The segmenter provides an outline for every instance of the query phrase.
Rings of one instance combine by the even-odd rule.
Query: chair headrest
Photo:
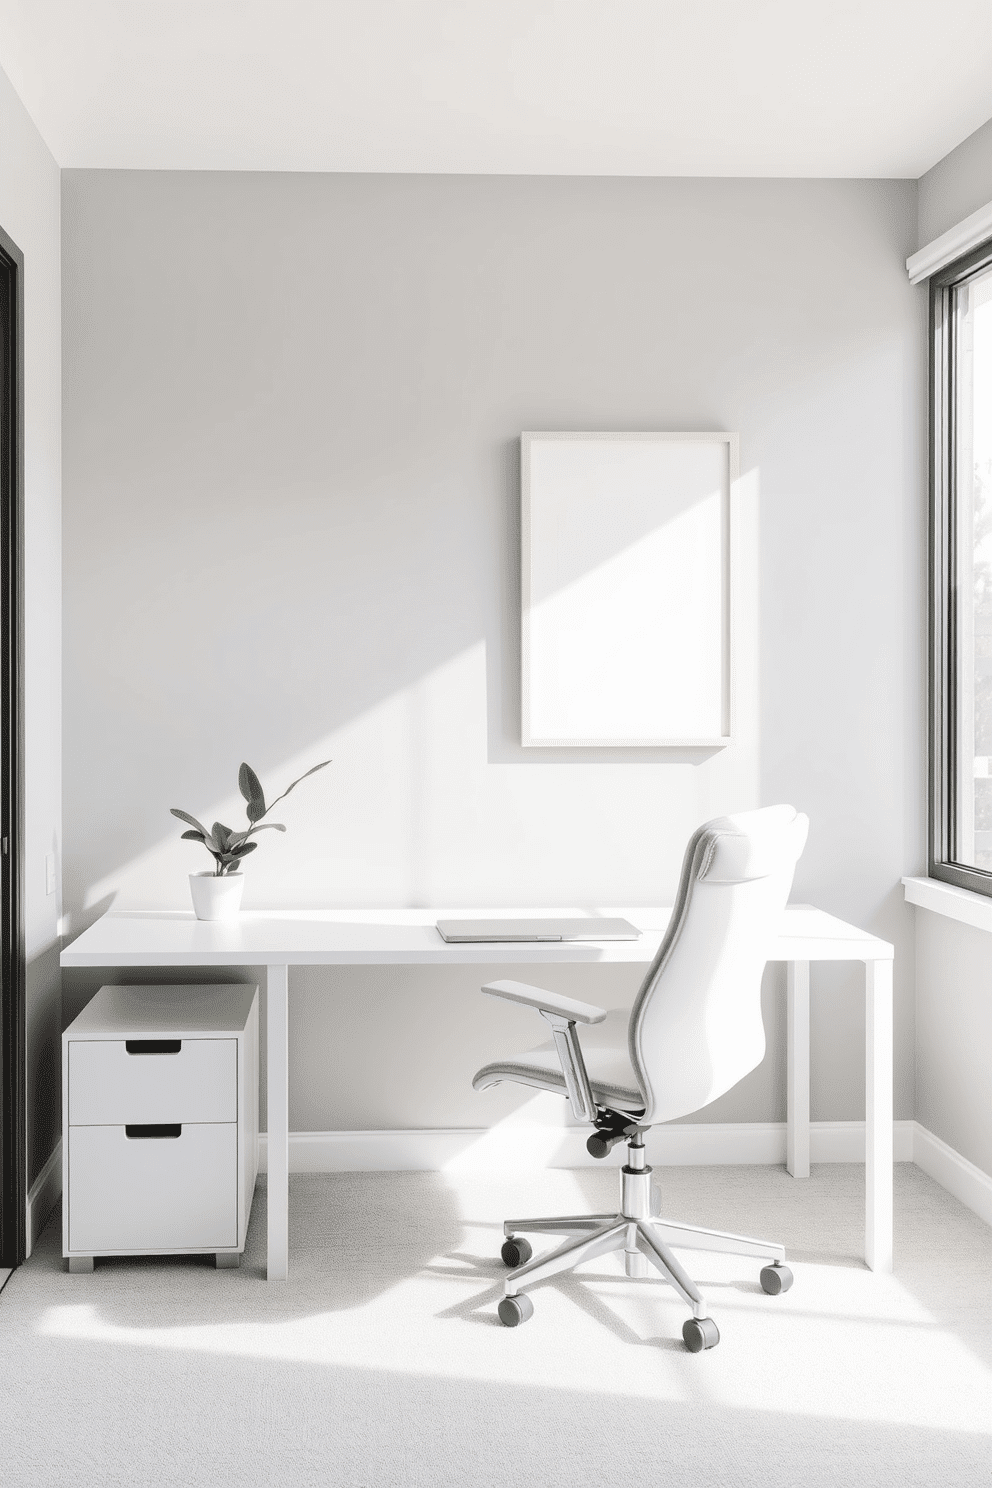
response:
[[[712,820],[699,830],[697,880],[711,884],[744,882],[766,877],[794,866],[804,847],[809,825],[808,818],[788,806],[778,806]]]

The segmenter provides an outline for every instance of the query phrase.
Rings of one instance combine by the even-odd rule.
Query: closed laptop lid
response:
[[[558,918],[531,918],[483,920],[449,919],[437,921],[437,930],[445,941],[451,943],[567,941],[637,940],[641,932],[626,919],[616,918],[571,916]]]

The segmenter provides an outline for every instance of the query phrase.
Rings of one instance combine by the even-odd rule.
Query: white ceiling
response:
[[[0,0],[0,62],[61,166],[406,172],[917,177],[992,115],[992,0],[566,0]]]

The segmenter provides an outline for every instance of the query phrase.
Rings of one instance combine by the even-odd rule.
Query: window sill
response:
[[[901,880],[905,888],[906,901],[914,905],[980,929],[992,932],[992,898],[930,877],[905,877]]]

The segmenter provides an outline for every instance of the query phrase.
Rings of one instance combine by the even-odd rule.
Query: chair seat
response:
[[[599,1103],[610,1108],[639,1114],[644,1108],[644,1098],[638,1087],[628,1053],[627,1033],[630,1015],[629,1010],[610,1011],[603,1023],[581,1027],[579,1038],[594,1098]],[[565,1092],[565,1083],[553,1040],[549,1040],[531,1050],[488,1064],[478,1071],[473,1081],[474,1088],[481,1089],[499,1081],[506,1080],[556,1092]]]

